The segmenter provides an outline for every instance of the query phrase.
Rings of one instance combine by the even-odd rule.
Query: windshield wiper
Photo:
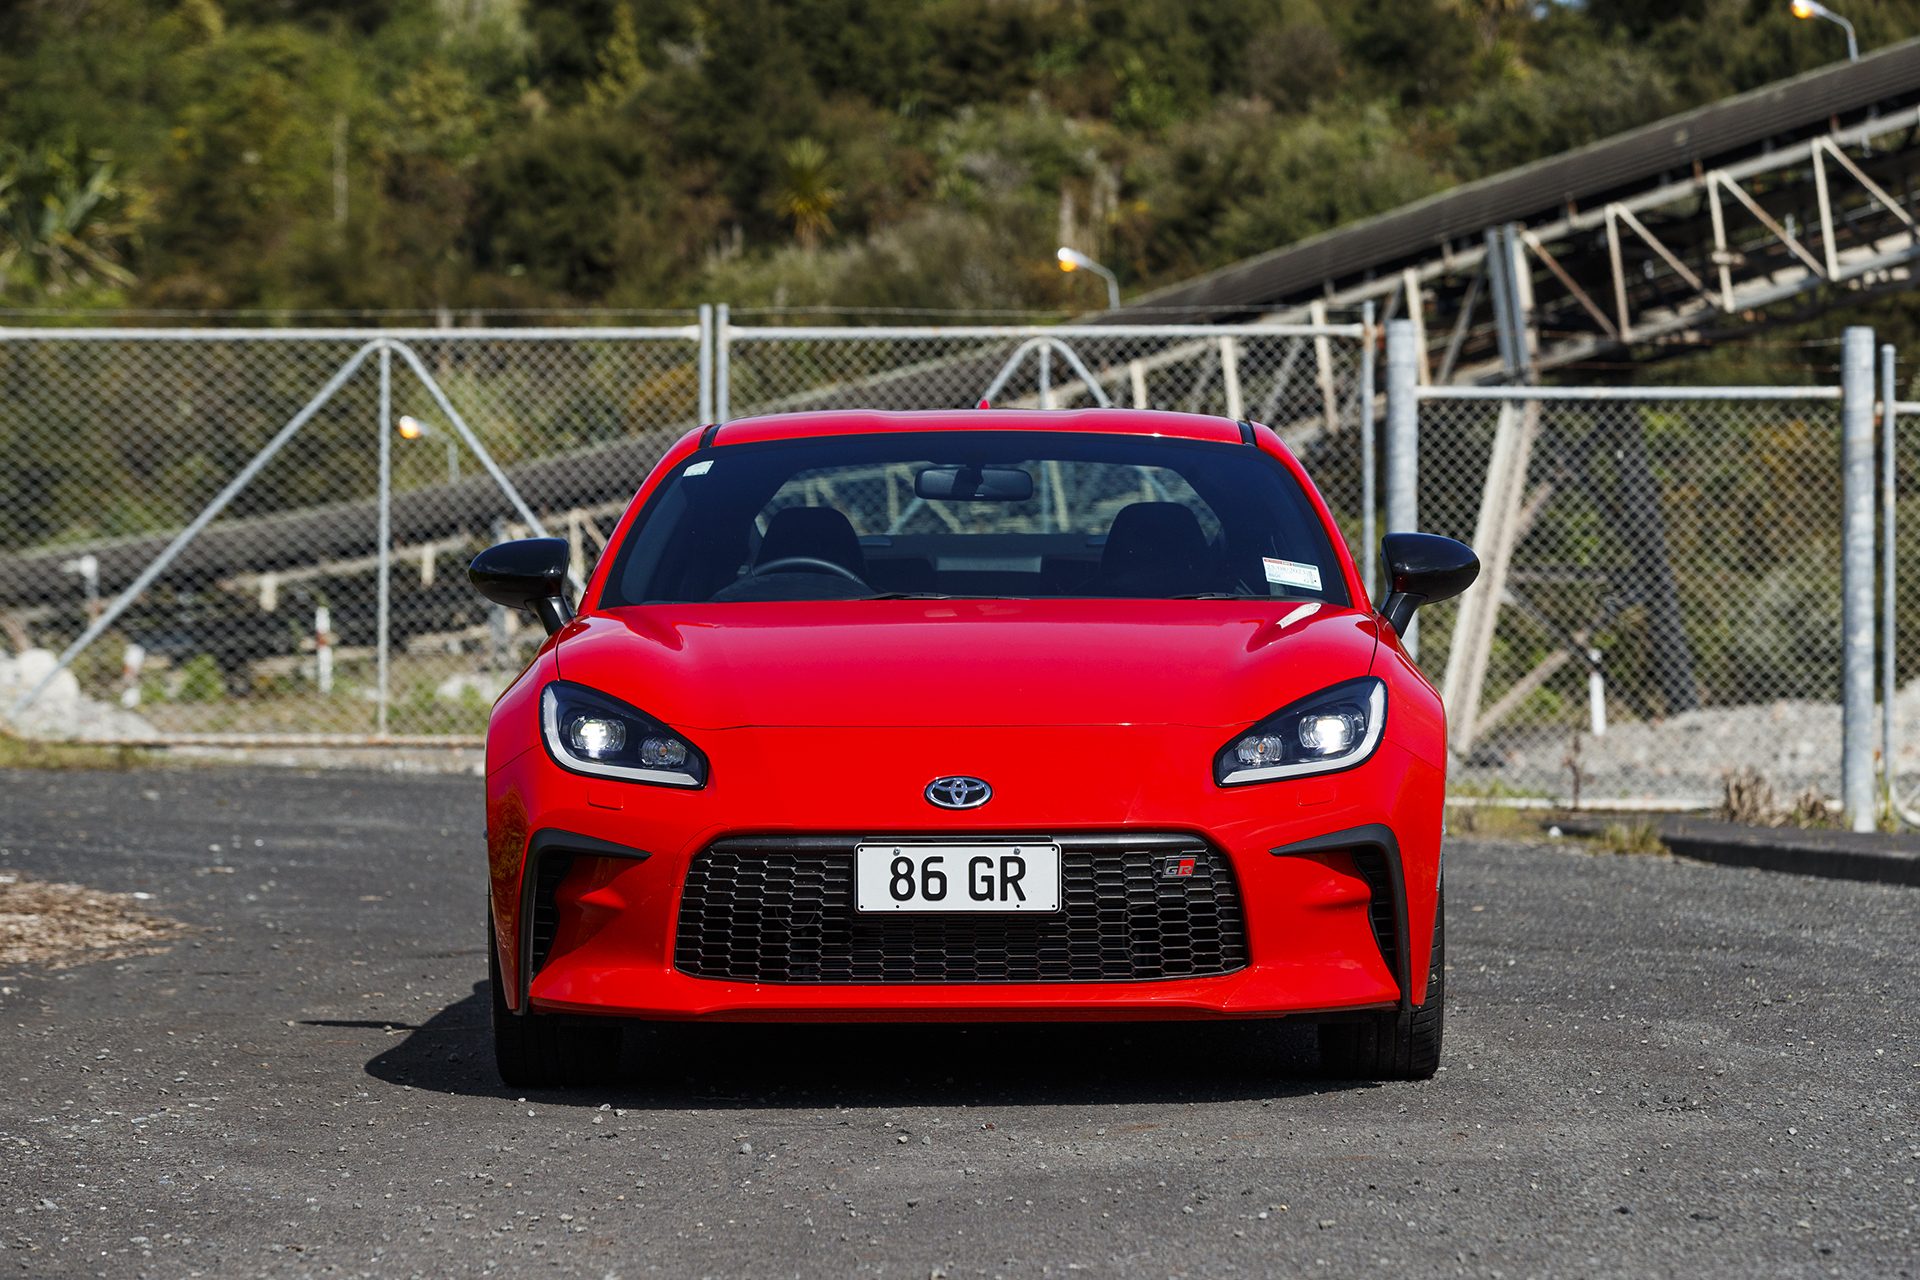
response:
[[[1174,600],[1229,600],[1258,598],[1248,593],[1214,592],[1201,592],[1168,596],[1162,598]]]

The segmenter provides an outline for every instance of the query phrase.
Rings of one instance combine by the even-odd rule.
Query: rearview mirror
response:
[[[915,495],[924,499],[1000,502],[1019,502],[1031,499],[1035,484],[1029,472],[1016,468],[947,466],[926,468],[915,475]]]
[[[483,551],[470,562],[467,576],[480,594],[496,604],[533,612],[549,635],[555,633],[571,619],[574,611],[564,595],[570,556],[567,540],[556,538],[531,538],[500,543]]]
[[[1388,570],[1389,592],[1379,609],[1396,633],[1403,635],[1419,607],[1462,594],[1476,579],[1481,565],[1473,550],[1457,540],[1434,534],[1404,532],[1387,534],[1382,541],[1383,558]]]

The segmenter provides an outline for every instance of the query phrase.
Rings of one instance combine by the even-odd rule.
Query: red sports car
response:
[[[1442,805],[1447,762],[1442,704],[1397,638],[1419,605],[1464,591],[1479,567],[1465,545],[1424,534],[1390,534],[1383,545],[1392,590],[1375,608],[1321,495],[1273,431],[1243,422],[1155,411],[821,412],[736,421],[690,433],[670,450],[634,496],[573,611],[566,598],[567,544],[540,538],[491,547],[469,569],[483,595],[536,614],[551,635],[493,711],[486,744],[491,960],[497,1067],[516,1086],[600,1079],[617,1061],[622,1020],[828,1020],[1313,1019],[1326,1069],[1341,1076],[1426,1077],[1436,1069],[1442,1032]]]

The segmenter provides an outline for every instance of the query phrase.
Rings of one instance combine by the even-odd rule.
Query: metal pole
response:
[[[391,540],[391,391],[392,355],[391,346],[383,341],[379,353],[379,403],[377,557],[377,678],[376,733],[383,736],[387,733],[390,700]]]
[[[1418,356],[1413,322],[1400,319],[1388,322],[1386,336],[1386,528],[1388,532],[1416,531],[1418,520],[1417,492],[1418,472]],[[1402,640],[1406,650],[1417,658],[1417,624],[1411,625]]]
[[[1489,228],[1484,233],[1484,267],[1488,281],[1490,301],[1494,314],[1496,341],[1503,369],[1511,376],[1519,366],[1519,359],[1512,340],[1510,316],[1512,297],[1507,280],[1510,260],[1503,250],[1503,239],[1498,228]]]
[[[1881,622],[1882,743],[1881,760],[1885,808],[1888,815],[1897,815],[1896,782],[1897,715],[1896,624],[1897,595],[1896,590],[1896,438],[1897,424],[1896,349],[1889,343],[1880,348],[1881,424],[1882,615]]]
[[[714,315],[714,361],[713,422],[724,422],[731,418],[730,398],[730,348],[731,344],[729,306],[725,303],[716,305]]]
[[[279,452],[290,439],[310,420],[355,373],[380,340],[363,344],[323,387],[200,512],[84,632],[61,655],[50,672],[15,702],[11,713],[17,715],[30,708],[61,671],[98,636],[112,626],[127,608],[168,568],[180,553]]]
[[[1848,827],[1857,833],[1875,829],[1872,726],[1874,695],[1874,353],[1872,328],[1852,325],[1844,331],[1841,364],[1842,406],[1841,411],[1844,532],[1843,545],[1842,796]]]
[[[713,380],[714,368],[714,318],[712,304],[700,304],[698,308],[698,344],[697,348],[698,420],[703,425],[713,423],[714,394]]]
[[[1378,599],[1378,555],[1376,522],[1377,486],[1377,463],[1374,392],[1375,380],[1375,304],[1369,300],[1362,307],[1363,336],[1360,355],[1360,425],[1362,460],[1362,503],[1363,580],[1369,599]]]

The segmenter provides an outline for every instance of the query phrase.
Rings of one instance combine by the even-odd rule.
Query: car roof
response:
[[[1140,435],[1237,444],[1245,439],[1240,423],[1221,417],[1165,411],[1100,408],[1064,410],[988,409],[912,411],[830,410],[753,417],[726,422],[715,430],[706,443],[717,446],[829,436],[897,432],[959,431],[1045,431]]]

